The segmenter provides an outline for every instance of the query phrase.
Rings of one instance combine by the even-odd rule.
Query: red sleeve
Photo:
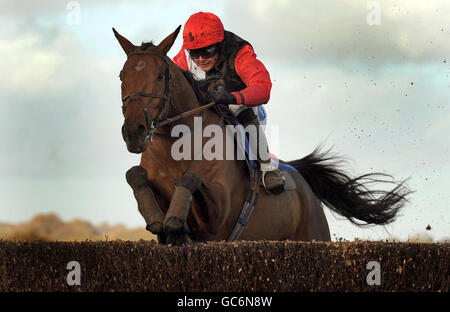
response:
[[[180,68],[183,70],[187,71],[188,70],[188,66],[184,49],[181,49],[177,55],[173,58],[174,63]]]
[[[238,53],[235,60],[235,68],[237,73],[244,83],[248,87],[240,91],[231,93],[236,97],[238,104],[243,104],[247,106],[256,106],[267,103],[270,97],[270,93],[272,85],[269,74],[263,63],[256,58],[256,55],[250,45],[245,45]]]

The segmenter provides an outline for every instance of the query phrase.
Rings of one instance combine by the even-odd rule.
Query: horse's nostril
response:
[[[139,125],[138,128],[138,135],[141,136],[145,134],[145,130],[146,130],[144,126],[143,125]]]

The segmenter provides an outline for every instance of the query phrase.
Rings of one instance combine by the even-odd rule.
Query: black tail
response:
[[[324,203],[327,207],[350,220],[353,223],[360,226],[371,224],[381,225],[390,223],[394,220],[397,213],[404,205],[406,201],[406,196],[411,193],[404,185],[405,181],[398,183],[381,179],[384,177],[393,177],[389,175],[380,173],[366,174],[352,179],[339,168],[344,161],[333,156],[329,156],[329,151],[320,152],[320,145],[309,155],[301,159],[288,162],[288,164],[296,168],[306,180],[319,200]],[[391,191],[371,190],[367,187],[375,183],[388,183],[396,185]],[[364,221],[364,223],[357,222],[356,219]]]

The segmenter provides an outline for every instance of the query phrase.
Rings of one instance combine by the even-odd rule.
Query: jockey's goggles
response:
[[[204,58],[205,59],[214,56],[218,49],[217,43],[203,48],[198,49],[194,49],[188,50],[189,52],[189,54],[192,59],[196,59],[200,57],[200,56]]]

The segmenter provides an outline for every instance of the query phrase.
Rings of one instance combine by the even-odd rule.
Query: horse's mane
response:
[[[142,42],[140,47],[142,51],[146,50],[151,47],[155,47],[154,43],[152,42],[154,41],[149,41],[151,42]]]
[[[207,104],[209,102],[204,94],[203,87],[204,89],[204,82],[199,81],[195,79],[193,74],[189,71],[181,70],[183,74],[188,81],[192,88],[198,100],[201,105]]]

